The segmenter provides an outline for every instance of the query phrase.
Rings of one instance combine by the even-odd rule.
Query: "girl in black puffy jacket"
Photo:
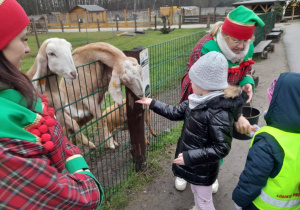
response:
[[[200,209],[207,210],[214,209],[212,198],[212,185],[217,178],[221,159],[228,155],[231,146],[233,127],[234,122],[240,117],[242,108],[248,98],[247,94],[238,87],[228,86],[227,79],[227,73],[228,65],[226,59],[221,53],[215,52],[209,52],[200,58],[191,68],[189,72],[189,76],[192,82],[192,86],[194,93],[190,95],[188,99],[175,107],[147,98],[135,102],[148,105],[154,112],[174,121],[184,120],[184,124],[182,130],[181,135],[178,141],[175,156],[173,163],[173,172],[175,176],[182,178],[191,184],[192,191],[194,195],[195,203],[194,209],[198,210]]]

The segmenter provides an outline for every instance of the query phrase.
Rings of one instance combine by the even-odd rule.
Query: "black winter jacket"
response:
[[[256,210],[258,209],[252,202],[260,195],[262,188],[266,185],[268,178],[275,178],[280,171],[283,164],[284,156],[284,151],[274,138],[270,135],[266,133],[261,133],[255,136],[253,145],[249,151],[245,167],[239,179],[238,186],[234,189],[232,197],[235,203],[245,210]],[[300,94],[300,74],[287,72],[281,74],[275,86],[271,103],[268,111],[265,117],[266,123],[268,125],[282,130],[286,132],[300,133],[300,113],[299,109],[300,105],[300,100],[299,96]],[[294,174],[295,176],[299,176],[299,174]]]
[[[233,123],[240,117],[242,108],[248,98],[247,94],[239,88],[231,86],[224,91],[224,95],[216,97],[198,106],[191,110],[187,99],[178,106],[174,107],[158,101],[152,100],[150,107],[154,112],[174,121],[177,120],[184,120],[181,135],[178,141],[175,156],[176,159],[181,152],[183,156],[185,164],[184,166],[173,164],[173,172],[175,176],[185,179],[186,181],[195,185],[209,186],[213,184],[217,177],[219,170],[220,160],[226,156],[227,156],[231,148],[232,135],[233,129]]]

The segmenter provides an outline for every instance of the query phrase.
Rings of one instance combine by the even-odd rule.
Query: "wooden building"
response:
[[[60,17],[61,13],[59,12],[51,12],[47,15],[48,23],[48,24],[53,23],[59,23],[60,19]]]
[[[257,14],[266,13],[272,10],[273,7],[275,2],[277,1],[284,7],[286,3],[286,1],[284,0],[249,0],[245,1],[241,1],[233,3],[233,6],[237,7],[241,5],[242,5],[252,10]]]
[[[290,1],[285,9],[284,18],[287,19],[291,19],[293,20],[295,18],[300,18],[300,2],[299,0],[297,1]]]
[[[33,32],[34,27],[33,24],[34,23],[35,23],[35,27],[38,33],[39,32],[45,32],[47,30],[46,19],[46,15],[35,15],[33,16],[29,16],[30,22],[30,24],[28,26],[28,31],[29,33]]]
[[[106,10],[103,8],[97,5],[78,5],[70,11],[69,10],[69,14],[70,22],[86,21],[89,23],[96,23],[98,19],[98,21],[104,23],[106,20]]]

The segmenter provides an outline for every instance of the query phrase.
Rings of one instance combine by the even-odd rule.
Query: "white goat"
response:
[[[49,101],[49,107],[53,107],[56,109],[60,107],[63,103],[64,105],[66,100],[64,92],[59,90],[58,83],[59,85],[59,80],[58,76],[62,76],[69,84],[73,80],[77,78],[77,72],[72,57],[72,48],[71,44],[64,39],[55,38],[51,38],[44,41],[38,52],[38,54],[33,65],[27,73],[27,75],[31,80],[35,80],[33,84],[35,88],[38,93],[46,95]],[[72,120],[70,116],[66,114],[59,110],[56,114],[60,124],[64,127],[65,122],[68,126],[72,126]],[[94,144],[90,142],[86,139],[83,139],[83,143],[90,146],[92,149],[96,148]],[[36,80],[36,79],[47,76],[47,78]],[[67,134],[66,129],[64,134]],[[76,135],[79,137],[80,133]]]
[[[78,80],[73,80],[73,88],[62,80],[60,84],[61,89],[65,88],[68,95],[69,103],[71,103],[83,98],[82,102],[73,103],[70,108],[65,110],[77,121],[79,126],[84,124],[92,119],[101,117],[101,110],[100,105],[103,101],[106,90],[105,89],[108,85],[108,91],[116,103],[121,104],[122,102],[122,98],[121,83],[133,91],[134,94],[139,98],[143,98],[144,94],[143,93],[141,77],[141,67],[135,58],[128,57],[119,49],[107,43],[97,42],[99,43],[94,43],[88,44],[73,51],[73,59],[75,64],[78,68]],[[89,67],[78,67],[97,60],[102,60],[100,61],[110,68],[101,67],[98,62],[95,64],[90,64]],[[77,132],[77,130],[69,126],[68,131],[73,129],[73,133]]]

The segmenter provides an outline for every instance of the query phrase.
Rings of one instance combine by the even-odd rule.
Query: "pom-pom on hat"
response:
[[[222,26],[222,31],[231,36],[237,39],[245,40],[247,39],[251,39],[254,31],[255,29],[255,25],[262,27],[265,25],[263,21],[260,17],[259,17],[251,10],[243,6],[239,6],[228,14]]]
[[[267,98],[269,105],[271,102],[272,98],[276,83],[278,79],[277,77],[276,79],[274,79],[272,83],[268,89],[267,90]]]
[[[226,59],[223,54],[222,54],[218,52],[212,51],[200,57],[195,63],[194,63],[189,72],[189,77],[194,84],[199,87],[205,90],[223,90],[227,88],[228,86],[227,78],[228,74],[228,63]]]
[[[16,0],[0,0],[0,50],[1,50],[11,41],[28,25],[30,21],[24,10],[19,4]]]

